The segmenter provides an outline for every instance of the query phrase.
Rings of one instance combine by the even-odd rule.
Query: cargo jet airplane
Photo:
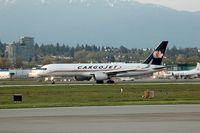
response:
[[[103,83],[106,79],[108,84],[109,83],[114,83],[114,81],[110,78],[115,77],[131,77],[144,75],[153,73],[161,70],[165,68],[166,67],[161,64],[168,42],[169,41],[163,41],[149,56],[143,63],[110,63],[82,64],[49,64],[42,67],[41,66],[41,70],[37,73],[39,77],[43,77],[64,76],[71,76],[75,77],[76,80],[80,81],[89,80],[93,78],[95,79],[96,83]],[[52,78],[52,83],[55,83],[53,79]]]

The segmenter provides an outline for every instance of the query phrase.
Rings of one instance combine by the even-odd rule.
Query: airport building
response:
[[[175,64],[173,65],[169,65],[165,66],[168,68],[166,69],[172,71],[176,71],[189,70],[194,69],[196,66],[196,64]]]
[[[18,42],[14,42],[12,43],[7,45],[6,47],[5,54],[8,59],[13,63],[16,62],[17,59],[19,59],[26,62],[30,62],[35,54],[34,45],[34,38],[30,37],[21,37],[19,41]]]

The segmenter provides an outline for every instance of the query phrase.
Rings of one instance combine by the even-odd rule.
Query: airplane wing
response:
[[[116,70],[106,71],[105,73],[109,75],[114,75],[123,73],[132,72],[145,72],[150,70],[150,69],[154,70],[158,70],[161,69],[161,71],[164,67],[165,69],[165,66],[161,66],[157,68],[152,68],[154,69],[150,68],[150,65],[145,66],[147,67],[139,68],[130,69]]]
[[[116,75],[117,74],[130,72],[139,71],[140,69],[123,69],[125,70],[119,70],[121,71],[117,70],[106,71],[105,73],[109,75]],[[145,69],[141,69],[141,72],[143,70]]]

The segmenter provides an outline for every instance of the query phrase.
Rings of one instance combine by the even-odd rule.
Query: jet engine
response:
[[[87,81],[91,80],[92,76],[91,77],[83,76],[75,76],[75,80],[80,81]]]
[[[98,72],[94,74],[94,77],[96,81],[100,81],[107,80],[108,79],[108,75],[106,73]]]

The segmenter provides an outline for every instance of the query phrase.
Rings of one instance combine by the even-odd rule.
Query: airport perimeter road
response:
[[[200,129],[200,105],[143,105],[139,106],[121,106],[99,107],[80,107],[58,108],[32,109],[5,109],[0,110],[0,133],[134,133],[182,133],[199,133]]]

